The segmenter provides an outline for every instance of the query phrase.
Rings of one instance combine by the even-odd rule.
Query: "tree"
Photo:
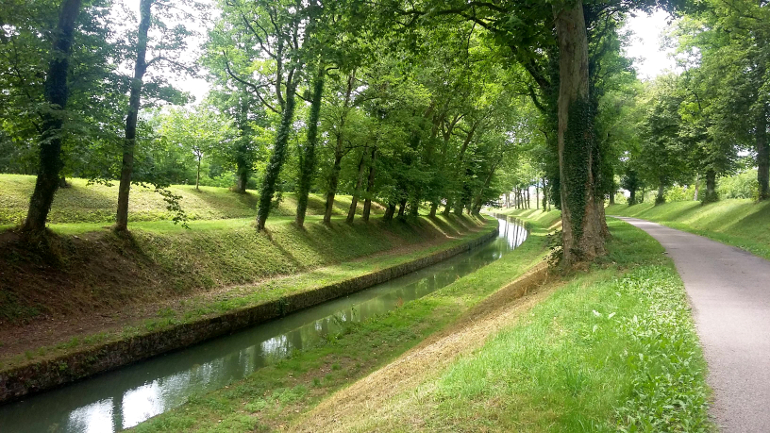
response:
[[[170,2],[166,0],[140,0],[140,16],[135,49],[134,73],[131,82],[128,109],[125,122],[125,135],[123,145],[123,155],[120,179],[115,231],[127,231],[129,198],[134,168],[134,152],[137,135],[137,124],[143,91],[145,86],[144,79],[147,69],[155,64],[163,64],[177,70],[184,70],[189,69],[173,55],[185,46],[185,39],[190,33],[186,27],[180,24],[170,30],[160,18],[168,18],[168,13],[172,7]],[[159,29],[160,34],[156,41],[150,37],[150,29],[153,24]],[[156,56],[147,61],[147,49],[153,49],[158,52]],[[153,19],[152,7],[156,5],[159,9],[159,14]]]
[[[211,107],[203,106],[198,106],[193,109],[174,109],[161,116],[161,124],[159,130],[163,137],[171,143],[193,154],[196,160],[196,190],[199,189],[202,156],[228,148],[236,135],[235,127],[231,119],[217,113]]]
[[[41,231],[45,229],[45,225],[55,193],[59,186],[59,175],[63,165],[61,154],[63,137],[62,130],[69,94],[68,82],[69,63],[76,22],[81,6],[81,0],[63,0],[58,23],[54,35],[49,67],[45,85],[45,100],[48,105],[41,114],[39,166],[36,184],[30,202],[28,213],[23,227],[24,231]]]

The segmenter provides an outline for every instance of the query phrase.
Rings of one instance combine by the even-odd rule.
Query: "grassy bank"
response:
[[[6,323],[29,319],[39,315],[76,314],[124,307],[128,304],[148,302],[233,285],[252,283],[268,277],[298,273],[397,248],[452,240],[480,228],[483,223],[469,218],[452,217],[420,218],[406,222],[373,220],[370,224],[336,222],[329,226],[319,223],[309,223],[304,231],[287,221],[268,223],[268,233],[258,233],[246,220],[202,222],[191,230],[173,229],[135,228],[129,237],[119,236],[109,231],[104,231],[77,236],[62,236],[49,240],[50,248],[27,242],[10,232],[0,236],[0,260],[7,268],[0,275],[0,285],[3,289],[0,305],[0,320]]]
[[[708,237],[714,240],[741,248],[766,259],[770,259],[770,202],[758,203],[744,199],[729,199],[705,205],[695,202],[678,202],[666,203],[658,206],[648,203],[631,206],[623,205],[609,206],[606,210],[607,215],[634,217],[656,222],[677,229]]]
[[[102,237],[91,239],[59,238],[55,241],[66,245],[75,244],[74,249],[56,248],[67,252],[69,261],[44,270],[29,260],[13,263],[12,273],[1,273],[0,279],[6,279],[5,274],[16,275],[17,286],[3,284],[5,296],[18,294],[20,285],[28,290],[13,298],[14,304],[1,303],[15,315],[4,323],[14,325],[0,328],[0,367],[6,369],[57,357],[103,344],[153,332],[273,301],[426,257],[485,236],[496,227],[496,221],[449,217],[352,225],[337,223],[329,227],[319,224],[309,226],[307,230],[299,230],[290,224],[284,224],[283,231],[271,226],[269,234],[257,233],[252,229],[185,232],[181,234],[135,233],[133,238],[115,240],[124,250],[117,249]],[[266,270],[274,272],[295,270],[294,274],[223,286],[222,280],[246,278],[249,270],[256,279]],[[110,254],[121,256],[125,260],[97,274]],[[197,283],[217,284],[208,291],[198,286],[173,286],[174,281],[189,284]],[[51,284],[51,274],[72,287]],[[141,259],[133,263],[128,260],[137,251],[142,251]],[[41,283],[39,287],[24,279],[21,274]],[[34,303],[31,307],[20,303],[21,299]],[[221,244],[231,237],[238,242]],[[145,241],[148,252],[138,248]],[[47,308],[50,313],[42,315],[41,308]],[[266,260],[273,256],[277,257],[273,263]],[[81,242],[91,246],[83,249]],[[58,293],[68,288],[70,293]],[[109,233],[97,236],[115,236]]]
[[[645,431],[694,432],[713,430],[707,418],[708,391],[705,381],[706,367],[694,328],[683,285],[671,261],[663,255],[663,248],[643,231],[613,219],[609,224],[613,237],[608,244],[609,254],[588,272],[567,276],[564,286],[513,325],[494,335],[477,351],[430,375],[423,381],[375,408],[362,409],[338,420],[334,428],[338,431],[480,431],[577,432]],[[548,220],[548,215],[532,212],[530,216]]]
[[[114,222],[117,205],[117,186],[92,185],[88,187],[86,179],[67,179],[70,187],[58,190],[49,217],[49,222],[53,224],[68,223],[92,223],[109,224]],[[255,218],[258,195],[252,191],[242,194],[235,193],[225,188],[201,187],[198,192],[193,185],[173,185],[168,189],[174,194],[182,197],[180,203],[189,218],[193,220],[208,219]],[[26,215],[30,197],[34,188],[35,176],[0,174],[0,226],[19,224]],[[167,205],[154,189],[134,186],[132,190],[129,217],[129,221],[157,221],[170,220],[175,216],[166,209]],[[294,193],[286,193],[277,209],[272,212],[274,216],[290,216],[295,214],[296,200]],[[326,200],[320,195],[311,193],[307,211],[309,215],[323,215]],[[351,196],[340,195],[335,198],[334,215],[346,215],[351,203]],[[372,210],[376,215],[384,211],[381,206],[374,204]]]
[[[279,430],[314,406],[328,395],[377,369],[437,331],[444,328],[488,296],[541,260],[546,250],[545,231],[536,228],[528,240],[518,249],[495,262],[427,296],[405,304],[400,308],[358,324],[351,325],[345,331],[329,337],[321,346],[294,353],[291,358],[259,370],[246,379],[214,393],[194,397],[184,406],[140,424],[133,430],[138,432],[183,431],[228,432],[233,431],[266,431]]]

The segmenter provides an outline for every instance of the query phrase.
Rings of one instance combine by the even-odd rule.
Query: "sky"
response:
[[[626,55],[635,59],[634,66],[640,79],[647,80],[653,79],[667,69],[674,70],[674,62],[668,55],[671,49],[665,50],[661,49],[663,34],[668,25],[669,15],[665,12],[659,10],[648,16],[644,13],[640,13],[635,17],[631,17],[623,28],[630,30],[634,33],[629,46],[625,49]]]

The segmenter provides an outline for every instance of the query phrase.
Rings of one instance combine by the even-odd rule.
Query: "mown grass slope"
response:
[[[138,432],[201,432],[284,431],[326,397],[369,374],[430,336],[452,324],[475,306],[541,261],[547,252],[546,230],[535,227],[526,241],[517,249],[506,254],[498,260],[422,298],[409,302],[396,309],[359,323],[348,322],[345,329],[337,334],[329,335],[326,341],[317,346],[294,352],[291,357],[256,371],[252,375],[225,388],[205,395],[193,395],[185,405],[153,418],[130,430]],[[306,427],[305,431],[325,431]]]
[[[700,202],[673,202],[656,206],[646,203],[632,206],[624,205],[613,205],[606,208],[606,214],[639,218],[660,223],[673,228],[690,232],[741,248],[761,257],[770,259],[770,202],[757,203],[746,199],[729,199],[701,206]]]
[[[663,248],[645,232],[613,219],[609,224],[613,237],[608,243],[608,255],[588,271],[567,276],[564,286],[513,324],[490,338],[481,349],[456,361],[375,408],[362,408],[336,420],[334,431],[370,431],[391,432],[412,431],[643,432],[705,432],[713,429],[707,414],[709,392],[705,382],[706,366],[696,334],[683,285],[671,261],[663,255]]]
[[[387,222],[377,218],[367,224],[359,221],[349,224],[337,219],[330,225],[310,221],[303,230],[287,220],[268,221],[267,232],[256,232],[250,220],[227,220],[197,224],[190,230],[184,230],[167,222],[150,224],[161,225],[161,229],[133,229],[130,235],[118,235],[108,230],[77,235],[48,236],[30,240],[10,231],[0,234],[0,288],[0,322],[19,322],[41,315],[80,314],[124,308],[128,305],[187,295],[230,285],[247,284],[272,276],[293,274],[382,252],[403,249],[403,253],[455,240],[492,222],[472,218],[454,217],[420,218]]]
[[[117,186],[92,185],[88,186],[86,179],[67,179],[70,187],[58,190],[49,217],[50,223],[110,223],[114,221],[117,204]],[[181,205],[190,220],[256,217],[257,193],[248,190],[245,194],[239,194],[224,188],[200,187],[200,191],[196,191],[194,185],[174,185],[168,188],[173,193],[182,197]],[[0,174],[0,225],[12,225],[20,223],[26,215],[29,200],[34,188],[35,176]],[[174,215],[167,210],[167,205],[159,194],[152,188],[133,186],[129,210],[129,221],[150,221],[171,220]],[[273,216],[290,216],[295,214],[296,206],[296,198],[294,193],[285,193],[278,208],[274,210]],[[308,215],[324,214],[324,198],[317,194],[311,194],[308,206]],[[351,203],[351,196],[340,195],[335,198],[334,215],[346,215]],[[372,210],[376,215],[384,210],[381,206],[374,204]],[[361,213],[362,204],[358,205]]]

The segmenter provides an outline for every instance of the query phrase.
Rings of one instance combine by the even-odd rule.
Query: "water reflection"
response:
[[[185,403],[190,396],[221,388],[289,355],[293,351],[313,347],[329,335],[339,331],[349,322],[358,322],[396,307],[405,302],[422,297],[497,259],[523,242],[528,235],[522,225],[499,218],[499,234],[496,240],[438,264],[341,299],[335,300],[247,330],[149,360],[33,397],[28,400],[0,407],[0,432],[89,432],[109,433],[132,427],[149,418]]]

